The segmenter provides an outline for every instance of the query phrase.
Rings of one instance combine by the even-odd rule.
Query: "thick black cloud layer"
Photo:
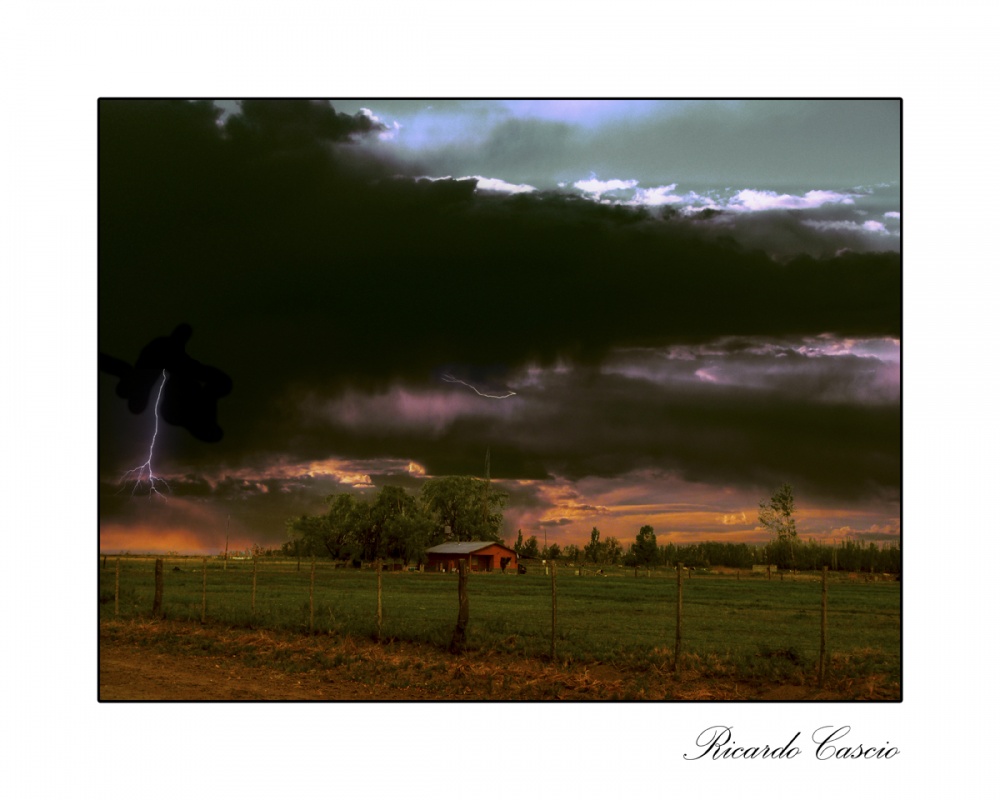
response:
[[[252,103],[223,126],[210,103],[113,101],[100,102],[99,350],[132,361],[146,342],[186,321],[194,330],[187,350],[195,359],[217,366],[233,377],[233,393],[219,405],[219,420],[227,436],[214,447],[174,437],[174,459],[191,465],[207,459],[237,462],[249,452],[315,449],[291,399],[350,386],[368,389],[436,379],[443,365],[487,366],[494,377],[528,362],[597,364],[615,347],[713,340],[721,335],[780,336],[835,332],[847,335],[899,335],[901,327],[901,263],[897,253],[848,254],[823,261],[803,256],[782,263],[723,239],[709,239],[680,220],[659,221],[642,212],[554,194],[510,197],[478,195],[473,181],[421,181],[354,142],[379,130],[373,121],[302,101]],[[755,429],[794,421],[795,409],[747,411],[721,406],[717,413]],[[125,454],[110,397],[103,393],[101,456],[112,464]],[[407,442],[387,436],[357,447],[381,455],[399,454]],[[545,474],[540,454],[527,447],[516,458],[525,476]],[[602,468],[591,460],[579,462],[566,453],[566,474]],[[850,419],[831,416],[830,430],[851,429]],[[580,419],[581,425],[615,424],[608,420]],[[719,446],[718,468],[724,468],[726,448]],[[684,436],[668,443],[683,450]],[[464,452],[456,437],[455,458]]]

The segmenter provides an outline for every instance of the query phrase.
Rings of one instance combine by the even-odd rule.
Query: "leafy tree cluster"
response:
[[[536,537],[532,535],[525,540],[519,528],[517,539],[513,548],[517,554],[518,558],[540,558],[541,555]]]
[[[564,547],[561,552],[561,557],[565,560],[571,563],[578,563],[582,557],[582,549],[573,543]]]
[[[630,545],[623,562],[628,566],[640,566],[649,567],[659,563],[659,554],[656,542],[656,538],[652,526],[644,525],[636,536],[635,542]]]
[[[595,564],[617,564],[625,552],[616,537],[609,537],[602,542],[601,535],[598,529],[593,527],[590,537],[590,541],[583,549],[584,559]]]
[[[284,546],[285,552],[308,556],[328,556],[335,560],[370,561],[381,557],[421,562],[427,548],[448,541],[499,541],[506,494],[493,488],[487,481],[465,476],[448,476],[427,480],[417,497],[396,486],[383,486],[374,498],[368,499],[349,494],[335,494],[327,497],[328,512],[317,516],[302,516],[288,520],[286,524],[289,540]]]
[[[568,552],[576,553],[579,549],[572,545],[566,548],[566,553],[557,542],[540,549],[536,536],[533,535],[525,539],[521,530],[518,530],[518,536],[513,549],[517,552],[518,558],[538,558],[549,560],[568,557]]]

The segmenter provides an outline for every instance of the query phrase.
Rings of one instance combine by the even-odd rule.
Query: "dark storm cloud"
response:
[[[382,125],[361,114],[351,115],[336,112],[330,104],[322,101],[276,100],[243,100],[240,105],[241,113],[230,118],[227,123],[227,133],[234,138],[245,136],[258,139],[263,146],[278,152],[287,150],[312,149],[317,143],[348,141],[358,134],[362,135],[386,129]]]
[[[501,465],[506,452],[519,452],[521,459],[535,455],[556,474],[572,479],[594,476],[611,477],[644,468],[675,473],[688,481],[747,487],[779,485],[787,479],[811,495],[846,498],[898,496],[900,478],[899,451],[901,443],[899,405],[892,403],[815,402],[776,387],[721,386],[706,382],[664,385],[618,375],[603,375],[595,379],[566,375],[560,380],[552,379],[513,424],[483,425],[478,438],[504,443],[494,447],[494,463]],[[473,431],[463,431],[463,438],[474,437]]]
[[[613,352],[601,367],[535,370],[512,379],[518,395],[501,401],[470,398],[446,389],[397,389],[363,397],[364,417],[358,416],[359,399],[342,397],[300,407],[312,455],[335,450],[362,458],[383,457],[396,447],[435,474],[479,472],[486,446],[492,447],[491,474],[500,479],[615,477],[641,470],[675,474],[686,480],[752,489],[790,481],[814,495],[835,498],[895,498],[899,491],[900,405],[898,346],[889,341],[843,342],[826,337],[789,343],[735,337],[705,345]],[[518,505],[527,508],[529,497],[518,497]]]
[[[614,348],[712,340],[721,335],[772,336],[835,332],[852,335],[900,335],[900,257],[893,253],[851,254],[824,260],[801,256],[778,264],[764,253],[657,219],[640,209],[607,206],[551,193],[508,197],[477,195],[474,181],[428,181],[358,142],[382,130],[369,118],[302,101],[251,104],[221,126],[216,108],[204,103],[105,101],[100,104],[100,350],[133,361],[144,343],[186,321],[194,329],[187,352],[233,377],[233,392],[219,404],[219,421],[227,436],[216,446],[164,436],[167,457],[194,473],[206,460],[233,465],[260,453],[389,457],[417,449],[432,473],[463,472],[483,459],[481,443],[493,420],[461,419],[436,440],[403,431],[372,436],[303,422],[300,402],[310,393],[335,397],[349,387],[376,392],[392,385],[437,382],[443,365],[483,369],[496,381],[527,363],[598,365]],[[859,491],[869,473],[878,485],[893,484],[899,460],[881,463],[893,441],[892,412],[833,405],[805,413],[787,397],[662,396],[623,378],[554,388],[516,436],[504,468],[510,477],[543,477],[556,465],[568,475],[622,471],[632,446],[650,463],[662,458],[698,476],[733,473],[733,447],[758,460],[762,479],[796,463],[818,482],[835,473],[843,491]],[[126,453],[113,396],[101,395],[102,466],[115,470]],[[568,133],[551,124],[518,134],[554,142]],[[871,466],[851,479],[848,461],[856,444]],[[555,432],[582,432],[577,445],[562,440]],[[663,430],[651,439],[646,426],[663,422]],[[785,426],[778,448],[770,431]],[[556,413],[556,396],[570,409]]]

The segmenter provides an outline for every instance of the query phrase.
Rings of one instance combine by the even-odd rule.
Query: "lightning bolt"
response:
[[[442,378],[445,382],[461,384],[471,389],[479,395],[483,397],[494,399],[504,399],[516,395],[516,392],[510,391],[502,395],[485,393],[478,390],[476,387],[449,374],[444,374]]]
[[[167,379],[167,371],[163,370],[156,401],[154,408],[154,417],[155,425],[147,460],[143,464],[124,473],[120,481],[123,490],[131,482],[133,497],[141,484],[149,483],[149,495],[150,499],[155,495],[163,497],[158,484],[169,492],[169,485],[165,480],[154,475],[152,466],[152,462],[159,421],[158,411],[163,389]]]

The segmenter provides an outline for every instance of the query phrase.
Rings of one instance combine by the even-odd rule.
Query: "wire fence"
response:
[[[99,568],[99,615],[102,620],[150,617],[265,628],[309,634],[324,633],[429,642],[455,648],[456,617],[464,583],[466,645],[532,656],[618,663],[653,658],[677,668],[690,658],[778,664],[813,670],[821,683],[831,658],[873,660],[890,672],[899,672],[901,644],[901,584],[890,576],[852,574],[690,570],[680,565],[672,569],[595,568],[568,564],[534,564],[527,573],[420,573],[392,563],[365,565],[358,570],[329,562],[264,559],[227,560],[194,558],[102,557]]]

